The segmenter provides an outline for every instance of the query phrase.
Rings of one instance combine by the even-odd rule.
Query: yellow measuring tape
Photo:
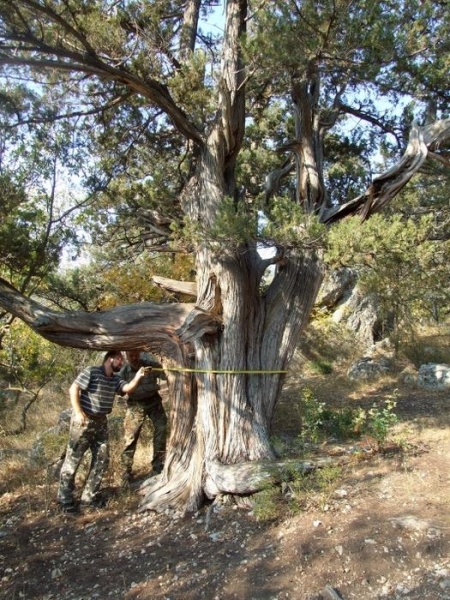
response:
[[[197,369],[191,369],[187,368],[175,367],[160,368],[152,367],[152,371],[168,371],[183,372],[192,373],[215,374],[285,374],[289,371],[283,370],[219,370]]]

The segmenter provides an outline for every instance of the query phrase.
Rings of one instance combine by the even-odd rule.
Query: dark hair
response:
[[[106,352],[103,359],[103,363],[104,363],[110,358],[114,358],[118,356],[122,356],[122,352],[119,350],[111,350],[107,352]]]

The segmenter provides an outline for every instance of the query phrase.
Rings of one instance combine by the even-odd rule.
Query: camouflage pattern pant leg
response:
[[[133,460],[141,430],[146,418],[149,418],[153,426],[153,453],[152,466],[154,471],[160,472],[162,469],[166,447],[167,425],[167,417],[162,404],[162,400],[159,394],[155,394],[152,398],[150,402],[135,402],[129,401],[127,410],[124,421],[124,449],[122,453],[121,458],[124,479],[131,476]]]
[[[105,420],[98,423],[96,428],[95,437],[92,441],[91,449],[92,457],[89,472],[81,498],[81,503],[90,503],[94,502],[101,485],[103,478],[109,467],[109,443],[108,422],[106,418]]]
[[[155,394],[146,412],[152,423],[154,428],[153,435],[153,450],[152,467],[154,472],[159,473],[162,471],[165,457],[167,432],[167,417],[162,403],[162,399],[159,394]]]
[[[131,476],[134,456],[142,427],[146,417],[145,409],[141,403],[128,401],[127,409],[124,420],[124,448],[121,455],[121,462],[123,470],[123,478],[125,479]]]
[[[92,455],[89,473],[83,490],[82,497],[82,502],[92,502],[100,487],[103,476],[107,469],[109,464],[108,419],[98,421],[89,419],[84,425],[77,425],[71,421],[68,444],[64,463],[61,469],[59,488],[57,498],[61,504],[73,504],[76,473],[87,450],[90,449]]]

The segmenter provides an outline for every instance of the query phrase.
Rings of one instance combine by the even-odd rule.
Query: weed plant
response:
[[[253,504],[253,514],[258,521],[264,522],[273,521],[277,519],[283,511],[284,502],[280,486],[272,486],[255,493],[252,498]]]
[[[321,375],[327,375],[333,373],[333,367],[332,363],[328,360],[322,359],[318,359],[310,362],[310,366],[311,370]]]
[[[325,402],[318,401],[311,389],[305,387],[302,391],[302,431],[300,435],[300,440],[303,444],[308,441],[316,443],[332,438],[340,440],[355,439],[365,436],[373,437],[380,447],[384,444],[393,426],[397,423],[398,419],[395,413],[396,402],[395,398],[396,389],[393,394],[394,398],[386,399],[382,408],[373,403],[372,408],[367,411],[361,408],[352,409],[347,407],[342,409],[332,409],[327,407]]]
[[[285,473],[281,486],[270,486],[253,496],[253,513],[258,521],[273,521],[283,516],[296,514],[314,508],[325,510],[342,478],[342,467],[334,465],[328,465],[322,468],[306,473],[293,469]]]

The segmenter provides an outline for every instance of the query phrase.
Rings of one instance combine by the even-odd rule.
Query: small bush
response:
[[[366,418],[365,412],[360,408],[355,409],[347,408],[334,410],[327,408],[325,402],[319,402],[314,396],[311,390],[305,388],[302,393],[302,432],[300,437],[304,441],[311,441],[316,443],[329,437],[333,437],[339,439],[346,439],[358,437],[363,431]]]
[[[367,431],[377,442],[380,446],[384,444],[391,428],[397,423],[398,418],[394,411],[396,405],[396,401],[392,399],[386,400],[383,408],[378,408],[375,403],[372,408],[368,410],[367,427]]]
[[[312,391],[308,388],[304,388],[302,391],[302,431],[301,438],[304,440],[310,440],[314,442],[318,442],[320,438],[325,418],[325,414],[326,410],[324,402],[319,402],[315,397]]]
[[[398,419],[394,411],[396,404],[395,399],[385,400],[384,407],[380,408],[375,404],[367,411],[359,407],[355,409],[347,408],[333,410],[326,407],[326,403],[318,401],[310,389],[306,388],[302,391],[302,431],[300,437],[302,442],[309,441],[315,443],[325,440],[331,437],[342,440],[353,439],[366,435],[373,437],[380,446],[384,443],[392,427],[397,423]]]
[[[318,508],[323,510],[328,503],[342,476],[342,468],[336,465],[329,465],[311,472],[302,474],[295,477],[288,485],[289,489],[288,500],[289,511],[293,514],[313,508]]]
[[[330,374],[333,372],[333,367],[331,362],[327,360],[320,359],[318,360],[311,361],[310,365],[311,369],[321,375],[325,375]]]

